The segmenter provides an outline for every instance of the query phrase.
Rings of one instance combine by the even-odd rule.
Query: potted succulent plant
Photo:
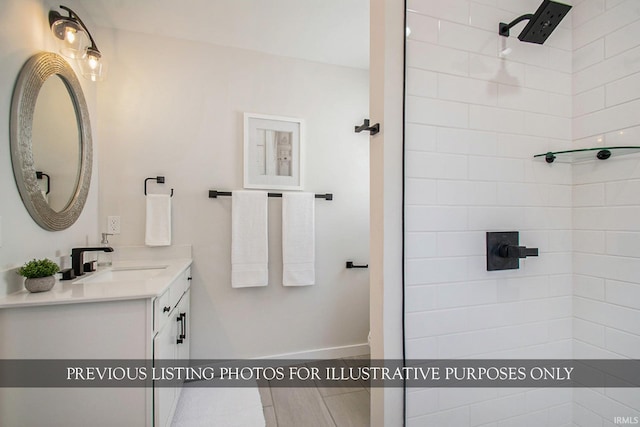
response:
[[[55,279],[54,275],[59,271],[59,266],[54,262],[46,258],[39,260],[34,259],[26,263],[16,271],[18,274],[26,278],[25,283],[25,288],[30,292],[41,292],[50,290],[55,285]]]

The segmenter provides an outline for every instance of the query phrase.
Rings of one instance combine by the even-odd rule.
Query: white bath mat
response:
[[[230,388],[216,387],[185,387],[182,391],[171,426],[174,427],[265,427],[265,422],[261,400],[257,387]]]

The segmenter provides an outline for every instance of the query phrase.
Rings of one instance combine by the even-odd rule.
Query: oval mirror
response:
[[[27,61],[20,72],[12,98],[10,139],[13,170],[18,189],[27,210],[38,225],[47,230],[54,231],[66,229],[74,223],[81,213],[87,198],[92,170],[92,144],[88,108],[79,82],[72,68],[61,56],[53,53],[41,53],[33,56]]]

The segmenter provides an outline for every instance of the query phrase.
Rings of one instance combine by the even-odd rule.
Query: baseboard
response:
[[[370,354],[370,349],[367,343],[352,345],[317,349],[305,351],[272,355],[256,358],[270,360],[277,359],[314,360],[333,359],[357,356],[366,355]]]

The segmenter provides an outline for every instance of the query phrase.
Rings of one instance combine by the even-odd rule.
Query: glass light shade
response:
[[[60,42],[60,53],[64,56],[74,59],[79,59],[84,58],[90,45],[90,40],[86,33],[78,23],[72,20],[63,18],[58,20],[51,25],[52,32]]]
[[[84,77],[92,81],[102,81],[106,74],[107,69],[107,65],[100,53],[96,50],[89,48],[87,52],[86,56],[80,63],[81,72]]]

